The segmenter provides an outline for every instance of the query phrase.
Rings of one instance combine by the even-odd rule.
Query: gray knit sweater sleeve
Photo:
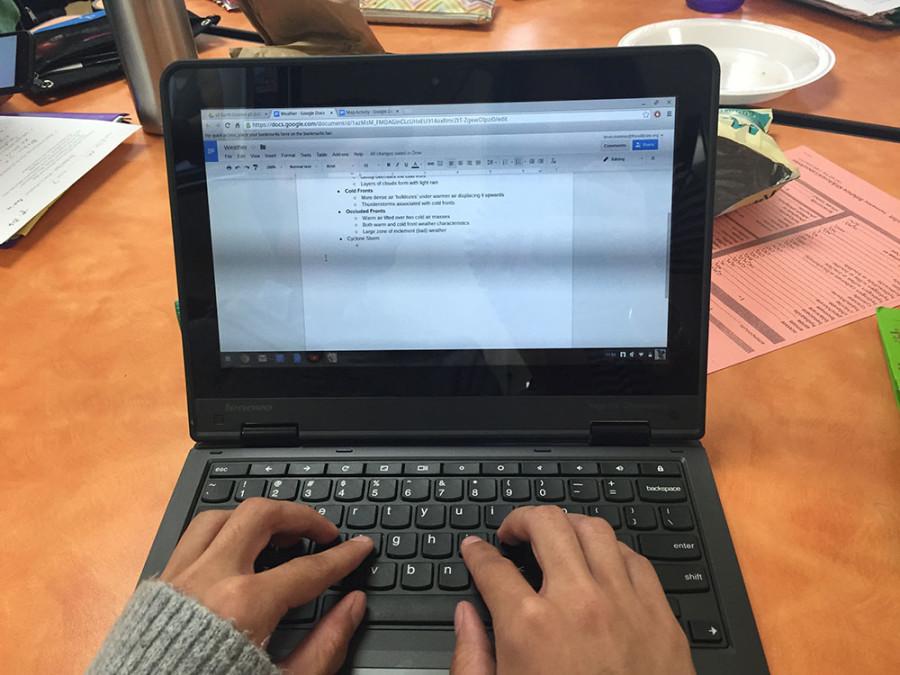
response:
[[[203,675],[276,675],[281,672],[270,660],[265,652],[257,647],[230,623],[216,615],[198,602],[161,581],[151,580],[140,584],[88,670],[89,675],[107,675],[127,673],[131,675],[157,675],[180,674]]]

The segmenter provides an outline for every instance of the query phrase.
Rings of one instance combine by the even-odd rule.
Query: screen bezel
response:
[[[317,58],[253,61],[208,61],[174,64],[162,79],[163,107],[185,361],[193,438],[223,438],[246,423],[292,423],[312,432],[401,433],[422,428],[458,433],[475,428],[494,432],[585,431],[593,420],[646,420],[660,437],[699,437],[704,418],[709,259],[718,75],[718,63],[709,51],[699,47],[677,47],[479,54]],[[224,368],[220,364],[213,269],[200,122],[201,109],[402,105],[645,97],[676,97],[668,361],[660,363],[600,362],[575,366],[545,365],[532,354],[521,366],[488,365],[474,353],[462,352],[461,365],[428,367]]]
[[[14,81],[12,87],[0,87],[0,95],[7,95],[25,90],[33,77],[33,47],[34,43],[31,34],[25,31],[0,34],[0,39],[12,37],[16,38]]]

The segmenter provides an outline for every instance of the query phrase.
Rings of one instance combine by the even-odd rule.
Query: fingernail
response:
[[[352,601],[352,605],[350,609],[351,617],[355,624],[359,624],[362,620],[366,606],[366,598],[365,594],[359,591],[353,593],[354,597]]]
[[[465,621],[465,612],[463,608],[463,603],[461,602],[456,605],[454,617],[454,629],[456,634],[458,635],[462,629]]]
[[[476,541],[484,541],[480,537],[473,535],[469,535],[461,542],[461,546],[466,546]]]
[[[352,536],[351,541],[361,541],[365,540],[371,544],[372,545],[374,545],[372,538],[365,535],[357,535],[353,537]]]

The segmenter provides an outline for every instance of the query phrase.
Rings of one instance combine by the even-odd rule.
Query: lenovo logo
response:
[[[237,404],[225,403],[225,412],[232,413],[272,412],[273,406],[269,404]]]

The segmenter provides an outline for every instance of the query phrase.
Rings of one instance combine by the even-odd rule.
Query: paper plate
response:
[[[753,104],[768,100],[818,80],[829,72],[835,63],[835,56],[832,50],[821,42],[807,35],[790,29],[755,21],[707,18],[659,22],[638,28],[626,34],[619,42],[620,46],[700,44],[710,48],[718,58],[721,68],[720,101],[723,105],[740,105]]]

